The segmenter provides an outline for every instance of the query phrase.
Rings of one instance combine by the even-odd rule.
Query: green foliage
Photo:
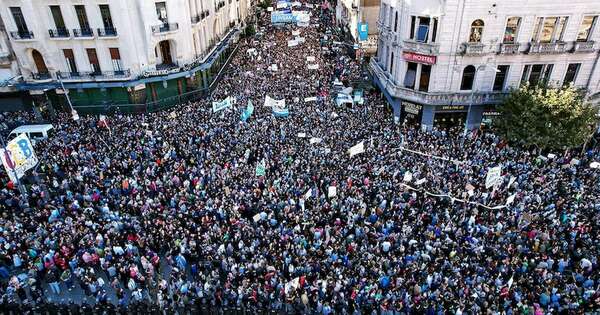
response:
[[[259,4],[259,5],[262,9],[267,10],[268,7],[271,6],[271,2],[269,1],[264,1]]]
[[[247,37],[254,36],[256,32],[253,24],[248,24],[245,29],[244,31],[244,35]]]
[[[545,86],[530,86],[526,85],[512,91],[507,97],[499,108],[501,115],[497,126],[500,133],[511,142],[529,146],[534,146],[540,149],[563,149],[576,147],[584,143],[589,136],[597,122],[598,109],[585,102],[583,92],[571,86],[559,88],[552,88]]]

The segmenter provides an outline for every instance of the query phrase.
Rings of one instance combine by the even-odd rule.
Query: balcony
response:
[[[593,41],[587,41],[585,42],[574,42],[572,51],[574,52],[587,53],[596,51],[595,46],[595,42]]]
[[[462,45],[462,49],[461,53],[466,56],[472,56],[481,55],[485,53],[484,49],[486,45],[479,43],[463,43]]]
[[[518,54],[519,52],[520,44],[518,43],[502,43],[501,45],[500,43],[500,48],[498,52],[500,54]]]
[[[169,32],[178,30],[178,23],[164,23],[164,24],[152,26],[152,32],[155,34]]]
[[[67,81],[99,81],[121,79],[128,79],[131,75],[130,70],[122,70],[118,71],[113,71],[91,72],[57,72],[57,76],[61,79]]]
[[[419,42],[412,40],[405,40],[403,41],[404,47],[403,45],[403,50],[422,54],[431,55],[437,55],[439,52],[439,44],[435,43],[431,43]]]
[[[14,31],[9,33],[14,40],[29,40],[34,39],[34,35],[33,32],[29,31]]]
[[[116,28],[98,28],[97,31],[98,36],[101,37],[114,37],[118,36],[118,34]]]
[[[200,22],[203,19],[199,16],[201,15],[196,15],[191,17],[191,22],[192,24],[196,24]]]
[[[532,42],[530,45],[528,53],[531,54],[551,54],[564,53],[567,51],[566,48],[566,44],[567,43],[563,42],[543,43]]]
[[[217,11],[218,11],[225,6],[225,2],[223,1],[222,1],[218,3],[215,9]]]
[[[43,72],[41,73],[32,73],[32,79],[37,81],[50,80],[53,78],[49,72]]]
[[[68,29],[62,28],[58,29],[49,29],[48,31],[51,38],[68,38],[70,37],[70,33]]]
[[[203,12],[200,15],[201,19],[204,19],[210,16],[210,12],[207,10]]]
[[[94,36],[93,31],[94,30],[87,28],[89,29],[73,29],[73,36],[77,38],[92,37]]]
[[[437,92],[423,92],[405,88],[395,83],[394,80],[390,79],[387,72],[383,70],[377,62],[376,58],[372,58],[369,67],[371,72],[379,81],[384,89],[392,96],[420,104],[437,106],[452,105],[490,105],[500,103],[507,93],[501,92],[477,92],[473,93]]]

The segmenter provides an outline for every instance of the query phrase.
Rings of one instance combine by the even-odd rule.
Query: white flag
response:
[[[516,196],[516,194],[512,194],[514,195],[509,196],[506,201],[507,206],[508,205],[513,203]]]
[[[310,189],[305,193],[304,198],[305,199],[309,199],[312,195],[312,189]]]
[[[335,197],[337,193],[337,189],[336,186],[330,186],[328,189],[328,197]]]
[[[313,137],[309,140],[310,144],[317,144],[322,142],[322,138],[319,138]]]
[[[350,158],[357,154],[362,153],[365,151],[364,146],[364,141],[362,141],[357,144],[349,149]]]

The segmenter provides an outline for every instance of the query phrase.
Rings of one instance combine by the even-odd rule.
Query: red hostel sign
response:
[[[409,52],[403,52],[403,58],[407,61],[420,63],[432,65],[436,63],[436,56],[432,56],[415,53]]]

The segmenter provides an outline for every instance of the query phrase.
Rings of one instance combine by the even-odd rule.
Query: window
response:
[[[419,23],[417,31],[417,41],[422,42],[427,42],[429,31],[430,18],[420,17],[419,19]]]
[[[398,11],[395,12],[394,27],[394,32],[397,32],[398,18]]]
[[[390,63],[389,70],[392,77],[393,77],[394,67],[394,54],[395,53],[391,52]]]
[[[532,65],[525,65],[521,80],[521,83],[529,83],[530,85],[545,84],[549,81],[553,68],[553,64],[536,64]]]
[[[474,66],[470,65],[464,68],[463,75],[461,83],[461,90],[472,90],[475,77],[476,68]]]
[[[415,16],[411,16],[411,24],[409,38],[413,40],[420,42],[434,42],[436,37],[437,27],[437,18],[423,17]],[[430,30],[433,19],[433,31],[431,34]]]
[[[62,30],[64,31],[66,29],[63,17],[61,11],[60,6],[56,5],[51,5],[50,8],[53,19],[57,30]]]
[[[568,17],[538,17],[534,27],[534,31],[532,39],[533,42],[550,43],[562,40]]]
[[[577,75],[581,65],[580,63],[575,63],[573,64],[569,64],[567,69],[563,83],[563,86],[569,85],[574,82],[575,82]]]
[[[577,39],[578,42],[586,42],[590,40],[591,34],[596,23],[598,16],[584,16],[583,20],[578,32]]]
[[[120,53],[118,48],[109,48],[109,50],[113,67],[113,69],[115,72],[119,72],[123,70],[122,66]]]
[[[415,81],[417,68],[417,63],[408,62],[407,71],[404,80],[404,87],[411,89],[414,89],[415,85]]]
[[[72,73],[77,73],[77,66],[75,60],[74,54],[72,49],[63,49],[63,53],[67,66],[69,72]]]
[[[108,5],[102,4],[104,5],[99,5],[100,10],[103,23],[105,29],[114,29],[113,23],[110,11],[109,5]]]
[[[155,4],[156,8],[157,16],[160,21],[166,24],[168,21],[167,15],[166,4],[165,2],[156,2]]]
[[[521,18],[519,17],[511,17],[509,18],[508,18],[505,30],[503,41],[504,44],[512,44],[516,43],[516,39],[518,32]]]
[[[101,70],[99,62],[97,57],[96,50],[93,48],[88,48],[86,50],[91,68],[91,69],[94,74],[100,74]]]
[[[421,70],[419,84],[419,91],[428,92],[431,70],[431,65],[429,65],[421,64]]]
[[[506,81],[507,74],[509,69],[509,65],[499,65],[497,68],[496,76],[494,81],[493,90],[494,91],[500,91],[504,90]]]
[[[20,7],[10,7],[10,10],[16,25],[19,33],[29,33],[29,31],[23,15]]]
[[[482,34],[484,26],[484,22],[479,19],[472,22],[471,27],[469,39],[470,44],[471,43],[479,43],[481,42]]]
[[[89,30],[90,28],[89,23],[84,5],[75,5],[75,10],[79,24],[81,30]]]

